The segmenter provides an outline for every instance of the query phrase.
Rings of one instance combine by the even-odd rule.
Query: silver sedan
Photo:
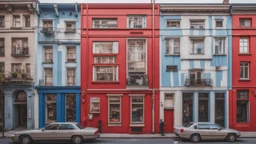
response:
[[[193,142],[198,142],[201,140],[226,140],[232,142],[236,141],[240,136],[241,135],[239,131],[231,129],[226,129],[222,127],[217,124],[208,122],[197,122],[193,123],[189,123],[179,127],[174,127],[174,134],[178,136],[185,139],[189,139]]]
[[[30,144],[35,141],[57,141],[65,140],[63,141],[69,140],[73,142],[75,144],[80,144],[84,141],[82,140],[91,139],[95,139],[99,137],[100,135],[97,128],[87,127],[83,127],[79,125],[81,124],[69,122],[55,122],[57,123],[52,123],[48,125],[43,128],[35,130],[30,130],[18,132],[12,135],[11,140],[14,142],[19,142],[22,144]]]

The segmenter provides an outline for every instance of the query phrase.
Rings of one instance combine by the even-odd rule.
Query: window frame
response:
[[[56,122],[57,120],[57,111],[58,113],[57,108],[57,94],[56,93],[52,93],[50,94],[45,94],[45,114],[46,118],[45,116],[46,122],[47,123],[48,123],[51,122],[49,123]],[[47,114],[48,116],[49,114],[47,105],[49,104],[55,104],[55,108],[56,116],[55,121],[53,119],[53,121],[49,121],[48,118]],[[50,97],[54,96],[55,98],[55,100],[48,101],[47,98],[48,96],[52,96]]]
[[[44,46],[44,63],[53,63],[53,47],[51,46]],[[51,59],[47,59],[46,56],[47,58],[46,54],[47,56],[49,53],[49,57],[51,57]],[[50,52],[47,52],[47,50],[51,50],[51,54]]]
[[[144,96],[130,96],[130,123],[133,124],[144,124],[145,120],[145,103]],[[143,104],[143,121],[141,122],[134,122],[132,119],[132,107],[133,109],[132,105],[135,104]],[[132,102],[132,99],[135,97],[142,97],[143,101],[144,102],[134,102],[136,103]]]
[[[128,15],[127,18],[127,28],[130,29],[146,29],[147,27],[147,16],[145,15]],[[142,27],[141,28],[135,27],[135,23],[134,18],[142,18]],[[132,18],[133,22],[134,23],[130,25],[130,18]]]
[[[65,121],[68,122],[76,122],[77,117],[77,113],[76,102],[77,104],[76,94],[65,94]],[[73,121],[68,121],[67,118],[67,97],[69,96],[72,97],[70,96],[74,97],[75,103],[74,102],[75,110],[75,120]]]
[[[76,84],[76,68],[68,68],[66,69],[67,73],[67,86],[75,86]],[[73,80],[74,83],[71,83],[70,85],[69,80],[70,76],[71,78],[72,76]],[[74,75],[69,75],[69,71],[75,72],[74,73]]]
[[[175,93],[164,93],[164,109],[174,109],[174,105],[176,104],[174,104],[175,100]],[[167,104],[166,105],[167,99],[171,99],[172,101],[172,106],[167,106],[169,107],[166,106]],[[168,97],[170,98],[167,98]]]
[[[250,38],[248,37],[240,37],[239,40],[239,54],[249,54],[250,52]],[[241,45],[241,39],[243,41],[243,45]],[[245,45],[246,43],[245,42],[247,39],[247,47]],[[242,47],[243,51],[241,51],[241,49]],[[246,47],[248,49],[245,50]]]
[[[21,71],[22,67],[22,63],[11,63],[11,71],[13,72],[17,72],[17,70],[14,70],[14,66],[13,68],[14,65],[18,66]]]
[[[237,90],[236,99],[236,110],[238,106],[238,102],[241,101],[247,101],[247,107],[248,105],[247,110],[247,121],[245,122],[238,122],[237,119],[237,110],[236,113],[236,123],[250,123],[250,90]],[[241,92],[247,92],[248,98],[238,98],[238,96],[240,93]]]
[[[13,22],[12,26],[15,28],[21,28],[22,26],[21,20],[21,16],[17,14],[14,14],[12,18],[13,18]],[[17,18],[19,18],[19,23],[20,23],[18,27],[17,24],[16,22],[18,22],[17,19]]]
[[[224,27],[223,23],[223,19],[216,19],[215,22],[215,27],[218,28],[223,28]],[[217,26],[219,25],[216,23],[221,22],[221,26]]]
[[[204,55],[205,53],[205,38],[190,38],[190,42],[192,47],[191,49],[191,53],[189,54],[194,55]],[[203,48],[201,53],[197,53],[197,51],[195,54],[194,50],[195,52],[195,42],[201,42],[199,43],[203,42]]]
[[[23,15],[24,24],[23,22],[25,28],[26,27],[28,27],[26,28],[31,27],[31,19],[30,15]]]
[[[3,44],[2,47],[0,44],[0,57],[5,56],[5,38],[0,38],[0,42],[4,43]]]
[[[181,42],[181,38],[179,37],[175,37],[173,38],[166,38],[165,41],[165,45],[166,43],[165,48],[165,55],[180,55]],[[178,40],[179,46],[180,47],[177,47],[175,46],[175,42],[177,42]],[[173,47],[170,48],[170,42],[173,41]],[[179,52],[176,53],[175,50],[177,48],[179,49]],[[167,53],[167,51],[168,49],[169,53]],[[172,51],[174,52],[171,52]]]
[[[226,37],[215,37],[214,40],[214,55],[226,55]],[[219,44],[218,46],[218,50],[219,49],[222,49],[220,50],[221,52],[216,53],[216,43],[217,41],[221,41],[221,43],[223,43],[221,47],[222,48],[219,48]]]
[[[121,124],[122,122],[122,96],[117,96],[109,95],[108,98],[108,124]],[[110,105],[112,104],[119,104],[119,112],[120,110],[119,114],[120,120],[119,122],[111,122],[110,119]],[[119,98],[119,102],[110,102],[111,98],[117,98],[118,97]]]
[[[166,27],[169,28],[180,28],[181,26],[180,21],[181,23],[181,20],[171,19],[167,19],[166,22]],[[172,26],[172,24],[169,25],[171,26],[168,25],[169,21],[171,23],[173,22],[176,23],[176,26]]]
[[[241,27],[248,28],[252,27],[252,18],[239,18],[239,26]],[[246,21],[248,21],[249,19],[249,24],[251,25],[247,26],[246,25]],[[245,25],[242,25],[243,24]]]
[[[250,78],[250,62],[240,62],[240,76],[239,74],[240,80],[249,80]],[[246,69],[245,71],[246,67],[248,67],[248,74],[247,72],[248,78],[245,78],[246,73],[245,75],[245,73]],[[243,77],[241,79],[241,64],[243,64],[242,68],[243,70],[242,69],[243,75],[242,73]],[[248,66],[245,66],[245,64],[248,64]]]
[[[76,21],[65,21],[65,31],[67,32],[71,32],[76,33]],[[67,27],[68,24],[71,24],[71,27],[72,27],[73,24],[74,28],[70,28]]]
[[[5,27],[5,16],[4,15],[0,15],[0,27],[3,28]]]
[[[118,19],[116,18],[92,18],[92,28],[97,29],[114,29],[118,28]],[[116,22],[116,26],[110,27],[108,26],[108,22],[110,22],[111,21]],[[104,21],[107,21],[107,24],[105,24],[109,27],[102,27],[102,25],[105,25],[101,23]],[[95,22],[98,21],[99,21],[99,27],[94,26],[96,25]]]
[[[53,84],[53,68],[44,68],[44,72],[45,84],[44,82],[45,86],[52,86]],[[46,74],[46,70],[51,70],[51,75],[47,76]],[[47,82],[47,77],[51,77],[52,81],[51,83]]]
[[[104,66],[98,65],[94,65],[93,68],[93,81],[96,82],[117,82],[119,81],[118,76],[118,67],[115,63],[114,65],[102,65]],[[113,76],[113,80],[97,80],[97,73],[101,73],[99,72],[97,72],[97,68],[99,67],[100,68],[111,68],[111,66],[114,70],[112,74]],[[102,72],[105,73],[106,75],[106,72]]]
[[[76,63],[77,59],[76,61],[77,57],[77,53],[76,55],[77,51],[76,46],[66,46],[67,51],[66,62],[69,63]],[[69,55],[72,55],[70,56],[74,55],[76,57],[73,59],[69,59]],[[68,50],[72,50],[70,51],[74,50],[74,53],[72,53]]]
[[[205,29],[205,19],[199,20],[190,19],[190,29],[201,29]],[[204,26],[201,28],[200,27],[200,26]]]

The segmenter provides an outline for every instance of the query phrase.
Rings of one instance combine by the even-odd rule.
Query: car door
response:
[[[226,132],[222,131],[220,127],[214,124],[211,124],[210,127],[213,138],[217,140],[224,140],[226,135]]]
[[[198,124],[198,128],[197,131],[200,135],[202,140],[207,140],[211,139],[210,125],[208,124]]]
[[[35,134],[35,138],[38,140],[46,141],[51,140],[56,140],[57,132],[59,125],[60,124],[52,124],[48,125],[44,128],[43,128],[41,132]]]
[[[70,140],[74,132],[75,128],[72,124],[61,124],[59,127],[57,134],[57,138],[60,140]]]

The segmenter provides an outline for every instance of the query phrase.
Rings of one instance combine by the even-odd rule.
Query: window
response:
[[[193,29],[203,29],[205,26],[205,21],[203,20],[191,20],[190,23],[190,28]]]
[[[5,27],[5,17],[4,16],[0,16],[0,27]]]
[[[204,54],[204,39],[191,39],[192,47],[192,54]]]
[[[191,122],[193,121],[192,117],[193,119],[193,93],[183,93],[183,123],[186,124]]]
[[[72,125],[70,124],[61,124],[58,129],[59,130],[72,130],[76,128]]]
[[[220,28],[223,27],[223,20],[218,20],[214,21],[216,22],[216,28]]]
[[[195,84],[200,84],[201,82],[202,77],[203,79],[203,71],[201,70],[190,70],[189,72],[189,76],[190,80],[194,80]]]
[[[5,71],[5,63],[4,62],[0,62],[0,72],[4,73]],[[0,94],[1,96],[1,92],[0,90]]]
[[[247,37],[244,37],[240,38],[240,51],[238,52],[243,53],[249,53],[249,38]]]
[[[0,91],[0,123],[2,126],[4,121],[5,115],[4,116],[5,103],[5,94],[4,96],[3,91]]]
[[[5,51],[4,47],[5,49],[4,45],[4,41],[5,43],[4,39],[0,39],[0,56],[4,56]]]
[[[115,18],[111,19],[113,18],[102,19],[94,18],[93,21],[93,28],[117,28],[117,19]]]
[[[66,24],[66,32],[74,32],[75,34],[76,30],[76,22],[67,21]]]
[[[45,85],[48,86],[52,86],[53,84],[53,75],[52,68],[45,68]]]
[[[201,130],[208,129],[206,130],[210,129],[210,124],[198,124],[198,129],[203,129]]]
[[[31,70],[30,65],[29,63],[26,63],[26,68],[25,69],[27,74],[30,75],[31,74]]]
[[[249,79],[249,62],[240,62],[240,79]]]
[[[26,27],[30,27],[30,16],[28,15],[24,15],[24,26]]]
[[[19,15],[14,15],[13,18],[13,27],[21,27],[21,19]]]
[[[96,81],[118,81],[118,67],[116,63],[116,55],[118,52],[118,42],[94,42],[93,45],[94,62],[93,71],[94,77],[93,75],[93,80]],[[99,66],[96,64],[104,64],[104,66]],[[105,54],[111,55],[109,56],[103,55]]]
[[[166,23],[166,27],[180,27],[180,20],[167,20]]]
[[[210,124],[210,129],[213,130],[219,130],[221,128],[219,127],[218,126],[214,124]]]
[[[146,16],[128,16],[128,28],[146,28]]]
[[[240,26],[243,27],[251,27],[251,20],[252,19],[242,18],[240,20]]]
[[[49,123],[56,122],[56,115],[57,117],[56,111],[57,113],[56,108],[56,94],[46,94],[46,122]]]
[[[225,93],[215,93],[215,123],[216,123],[224,127],[225,125]]]
[[[29,54],[28,43],[28,39],[26,38],[12,38],[12,54],[15,55],[27,55]]]
[[[53,21],[51,20],[43,20],[43,30],[48,31],[52,31],[53,29]]]
[[[249,114],[250,110],[249,107],[250,109],[249,98],[249,90],[239,90],[241,91],[237,91],[237,112],[236,121],[238,122],[245,123],[249,122]]]
[[[100,97],[91,97],[90,100],[90,113],[100,113]]]
[[[131,96],[131,122],[134,123],[144,123],[144,97],[142,96]]]
[[[168,109],[169,108],[174,108],[174,94],[172,93],[165,93],[165,99],[164,104],[164,108]]]
[[[68,68],[67,71],[67,85],[70,86],[75,86],[75,82],[76,74],[75,76],[76,70],[75,68]]]
[[[57,130],[59,126],[59,124],[49,124],[51,125],[47,125],[45,128],[45,130]]]
[[[166,54],[180,54],[180,38],[173,38],[171,39],[166,39]]]
[[[53,48],[51,47],[45,47],[44,51],[45,49],[45,63],[53,63]]]
[[[67,62],[76,62],[76,48],[74,47],[67,47]]]
[[[208,102],[209,98],[208,93],[199,93],[199,107],[198,109],[199,113],[198,111],[199,117],[199,122],[208,122],[209,118],[208,117],[208,104],[209,104]]]
[[[21,70],[22,64],[20,63],[13,63],[11,64],[12,66],[12,72],[17,72]]]
[[[216,55],[225,54],[225,38],[215,38],[215,53]]]
[[[76,95],[74,94],[67,94],[65,95],[66,97],[66,121],[69,122],[76,122]]]
[[[108,102],[109,106],[109,121],[107,122],[112,123],[121,123],[121,97],[119,96],[110,96],[108,97],[109,103]]]

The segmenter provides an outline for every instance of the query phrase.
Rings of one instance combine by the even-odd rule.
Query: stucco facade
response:
[[[37,56],[35,60],[36,65],[35,72],[35,84],[37,92],[37,97],[35,101],[36,105],[38,105],[37,112],[37,126],[41,127],[50,122],[55,121],[80,121],[80,50],[80,7],[77,3],[69,4],[49,4],[45,3],[38,5],[38,18],[37,40],[35,52]],[[68,112],[70,109],[76,109],[72,112]],[[71,116],[71,113],[75,114]],[[70,115],[70,119],[67,119]]]
[[[169,121],[171,125],[178,126],[190,121],[206,121],[219,123],[228,128],[228,92],[231,88],[231,76],[232,64],[231,66],[232,54],[231,50],[232,46],[232,38],[231,34],[232,21],[229,12],[229,4],[215,4],[211,5],[203,4],[175,4],[173,5],[161,5],[160,32],[160,103],[164,104],[166,100],[168,102],[172,101],[172,104],[168,106],[160,108],[160,118]],[[171,95],[172,100],[167,100],[168,95]],[[168,115],[168,110],[172,112]],[[167,113],[168,118],[165,117]],[[174,130],[170,128],[169,131]]]
[[[1,52],[0,56],[1,68],[1,83],[0,87],[1,93],[0,99],[4,102],[1,106],[1,117],[1,124],[3,121],[3,114],[5,121],[5,129],[9,130],[19,128],[21,127],[26,129],[30,129],[34,128],[34,94],[33,90],[34,74],[34,26],[36,25],[35,20],[36,19],[35,10],[36,1],[32,0],[27,0],[23,1],[19,0],[11,1],[0,1],[0,15],[1,19],[0,28],[0,44]],[[4,112],[2,111],[4,107]]]

